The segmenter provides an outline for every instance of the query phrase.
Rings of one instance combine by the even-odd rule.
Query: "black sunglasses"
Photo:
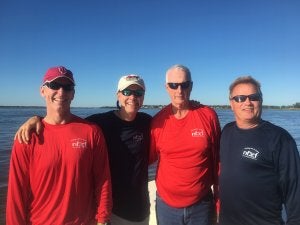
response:
[[[61,88],[65,91],[73,91],[74,89],[74,85],[72,84],[61,84],[53,81],[51,82],[47,82],[42,86],[47,86],[49,88],[53,90],[59,90]]]
[[[187,82],[177,83],[167,83],[169,87],[170,88],[176,90],[180,85],[181,89],[185,89],[189,88],[192,82],[190,81],[185,81]]]
[[[230,100],[234,100],[234,101],[239,103],[244,102],[245,102],[248,97],[250,101],[261,101],[261,94],[257,93],[253,93],[255,94],[247,95],[238,95],[231,98],[230,99]]]
[[[141,89],[135,90],[125,89],[120,92],[125,96],[129,96],[133,95],[137,97],[140,97],[144,95],[145,91]]]

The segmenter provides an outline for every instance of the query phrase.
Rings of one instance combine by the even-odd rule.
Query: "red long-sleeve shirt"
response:
[[[197,202],[209,192],[212,185],[214,185],[216,197],[218,201],[218,194],[219,150],[220,128],[218,117],[214,111],[210,108],[202,105],[195,109],[191,109],[185,117],[181,119],[176,119],[173,114],[171,104],[160,111],[153,119],[151,127],[151,139],[150,164],[158,159],[158,163],[156,179],[157,190],[161,198],[168,204],[173,207],[187,207]]]
[[[97,222],[105,222],[109,220],[112,206],[110,172],[105,141],[101,130],[95,125],[93,125],[82,119],[75,117],[74,121],[68,124],[60,125],[51,125],[44,122],[44,132],[39,136],[33,135],[29,145],[19,143],[15,141],[13,146],[10,165],[6,215],[7,225],[38,224],[81,224],[94,224]]]

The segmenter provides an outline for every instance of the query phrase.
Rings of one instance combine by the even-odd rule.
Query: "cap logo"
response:
[[[66,68],[62,67],[58,67],[58,71],[62,74],[66,74],[67,72]]]
[[[127,76],[126,77],[126,81],[137,80],[139,79],[139,76],[133,75],[129,75]]]

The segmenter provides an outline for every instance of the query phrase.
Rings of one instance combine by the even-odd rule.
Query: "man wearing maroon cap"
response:
[[[109,221],[112,205],[110,173],[106,145],[102,132],[100,128],[72,114],[70,110],[70,105],[75,93],[74,88],[75,84],[72,72],[63,67],[53,67],[46,72],[40,92],[46,103],[46,115],[42,122],[44,127],[42,135],[33,134],[31,141],[28,145],[15,141],[13,146],[10,165],[7,204],[6,220],[8,225],[23,224],[83,224],[87,225],[94,224],[104,224]]]

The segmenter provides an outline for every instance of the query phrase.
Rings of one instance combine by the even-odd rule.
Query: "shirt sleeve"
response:
[[[30,159],[29,157],[30,145],[22,144],[15,140],[12,150],[9,171],[9,177],[7,198],[6,217],[6,225],[24,224],[28,224],[28,218],[29,211],[31,190],[30,187],[30,182],[29,165]]]
[[[293,225],[300,224],[300,203],[299,199],[300,195],[300,185],[299,181],[300,175],[300,164],[299,153],[295,142],[293,138],[287,133],[286,137],[281,140],[280,145],[280,152],[278,162],[279,182],[282,194],[283,194],[283,199],[286,210],[287,216],[287,225]]]
[[[156,130],[153,125],[153,121],[151,124],[150,138],[150,142],[149,157],[149,165],[153,164],[154,162],[158,160],[158,156],[156,144],[156,134],[155,136]]]
[[[217,114],[214,112],[212,120],[212,142],[213,162],[213,188],[214,198],[216,206],[216,210],[218,214],[219,212],[220,207],[219,192],[219,185],[220,165],[220,140],[221,130],[219,120]]]
[[[95,186],[96,186],[95,191],[95,197],[96,195],[98,205],[96,218],[99,223],[104,223],[109,221],[112,209],[112,192],[110,172],[108,156],[107,152],[107,148],[105,139],[100,129],[96,138],[97,142],[96,148],[94,150],[93,170],[94,174]]]

